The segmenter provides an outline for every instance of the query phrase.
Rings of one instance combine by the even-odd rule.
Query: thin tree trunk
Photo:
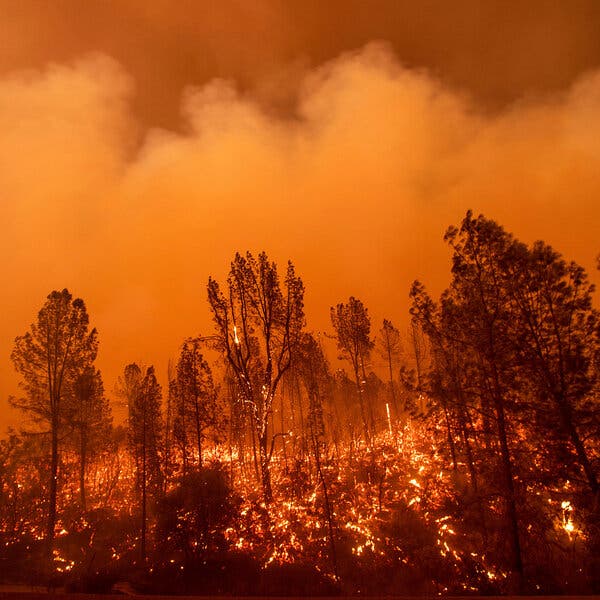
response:
[[[369,435],[370,441],[375,434],[375,427],[373,411],[373,403],[371,398],[367,395],[368,422],[369,428]],[[365,368],[365,363],[362,357],[361,358],[362,382],[366,383],[367,379]],[[371,445],[371,443],[368,444]]]
[[[457,463],[456,452],[455,446],[453,438],[448,410],[444,401],[443,407],[446,425],[447,431],[447,436],[453,464],[453,470],[456,471],[458,467]]]
[[[458,411],[459,415],[459,422],[465,447],[465,451],[470,477],[472,490],[475,497],[484,543],[487,543],[487,528],[484,509],[482,500],[479,494],[477,472],[475,466],[471,443],[469,439],[468,424],[469,420],[465,408],[461,397],[461,406]]]
[[[86,500],[85,477],[86,468],[87,450],[87,433],[85,432],[85,428],[82,428],[80,435],[80,468],[79,472],[80,494],[80,499],[82,511],[86,512]]]
[[[261,476],[264,499],[266,504],[270,504],[273,498],[271,480],[271,476],[269,466],[269,457],[267,445],[267,433],[266,428],[264,432],[261,431],[259,435],[259,448],[260,460]]]
[[[252,413],[250,416],[250,427],[252,443],[253,457],[254,467],[256,479],[257,483],[261,481],[261,477],[259,469],[259,463],[257,455],[256,430],[256,419]]]
[[[163,492],[166,493],[169,483],[171,471],[171,460],[173,437],[173,401],[174,397],[173,388],[173,371],[170,359],[167,372],[168,384],[167,404],[166,411],[164,454],[164,471],[165,475]]]
[[[501,400],[496,400],[496,413],[498,424],[498,433],[500,444],[502,463],[502,467],[505,483],[507,495],[506,499],[507,503],[507,513],[510,529],[510,534],[512,550],[512,568],[519,578],[518,584],[521,588],[523,581],[523,567],[521,546],[520,541],[513,472],[512,471],[512,463],[507,439],[504,409]]]
[[[297,398],[299,414],[300,418],[300,426],[302,434],[301,437],[301,459],[304,463],[305,454],[307,450],[306,447],[306,432],[305,423],[302,405],[302,395],[300,386],[300,382],[296,376],[294,376],[294,384],[295,397]]]
[[[201,423],[199,407],[199,399],[197,396],[194,398],[195,410],[195,416],[196,434],[197,440],[198,462],[198,468],[201,469],[202,467],[202,440]]]
[[[361,382],[359,373],[358,369],[355,369],[355,380],[356,384],[360,410],[362,423],[366,442],[370,447],[371,442],[365,410],[364,401]]]
[[[52,420],[51,443],[51,466],[50,479],[49,502],[46,542],[46,546],[47,557],[51,563],[53,555],[57,509],[58,468],[58,418],[53,416]]]
[[[234,435],[234,414],[233,399],[231,391],[231,385],[228,384],[228,396],[230,408],[230,413],[228,433],[229,468],[230,476],[229,483],[231,488],[233,489],[234,475],[233,451]]]
[[[461,397],[459,398],[458,419],[459,425],[465,448],[465,452],[472,488],[474,493],[477,493],[478,489],[478,484],[477,477],[471,445],[468,435],[467,420],[465,413],[464,404]]]
[[[498,436],[500,447],[503,475],[505,486],[507,509],[507,518],[509,526],[512,555],[512,568],[518,579],[517,586],[521,591],[524,581],[524,575],[522,554],[519,531],[518,516],[512,461],[508,444],[504,405],[497,363],[495,357],[495,346],[492,326],[490,325],[488,331],[488,361],[491,373],[493,389],[492,395],[495,408]]]
[[[336,548],[335,542],[333,522],[332,512],[328,492],[327,484],[321,466],[319,444],[316,436],[313,430],[312,434],[314,449],[315,462],[317,473],[323,489],[324,503],[328,528],[328,534],[332,561],[333,565],[335,580],[338,581],[339,579]]]
[[[392,356],[391,347],[389,339],[389,332],[386,335],[386,347],[388,360],[389,380],[392,399],[392,402],[397,419],[399,414],[393,376],[393,363]]]
[[[141,528],[141,560],[143,565],[146,561],[146,527],[147,493],[147,475],[146,468],[147,470],[146,459],[146,428],[145,417],[144,415],[142,450],[142,505]]]
[[[280,421],[281,433],[283,434],[285,430],[284,405],[284,394],[283,392],[284,388],[282,385],[282,389],[280,395]],[[282,435],[282,445],[283,455],[284,459],[285,471],[288,472],[288,464],[286,442],[285,435]],[[289,387],[288,385],[284,387]]]

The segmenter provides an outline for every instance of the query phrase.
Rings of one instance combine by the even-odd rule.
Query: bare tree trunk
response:
[[[514,478],[512,470],[512,463],[507,439],[504,409],[501,400],[496,400],[496,413],[498,425],[498,433],[500,444],[503,475],[505,480],[507,509],[507,513],[510,529],[510,534],[512,550],[512,568],[519,578],[518,585],[521,588],[523,580],[523,567],[521,546],[520,541],[514,482]]]
[[[321,467],[320,452],[318,440],[313,430],[312,435],[314,449],[315,463],[318,477],[321,483],[323,490],[324,503],[328,528],[328,535],[330,546],[331,557],[334,571],[335,580],[338,582],[339,578],[336,548],[335,541],[333,519],[327,484]]]
[[[371,441],[365,409],[364,403],[363,392],[359,373],[358,369],[355,369],[355,380],[356,384],[362,423],[366,442],[370,447]]]
[[[87,433],[83,426],[80,435],[80,466],[79,473],[80,495],[80,500],[82,511],[86,512],[86,500],[85,477],[87,457]]]
[[[290,426],[293,432],[298,432],[294,388],[294,384],[292,380],[292,372],[288,372],[285,377],[284,384],[287,394],[289,402],[290,416],[291,421]],[[293,435],[291,443],[291,452],[295,457],[297,454],[297,443],[298,445],[297,437],[299,436]],[[287,465],[287,457],[286,459],[286,467]]]
[[[391,348],[389,337],[389,334],[387,334],[386,341],[386,351],[388,360],[389,380],[392,399],[392,404],[397,418],[398,418],[399,412],[397,400],[394,383],[393,374],[393,364]]]
[[[462,398],[459,398],[459,406],[457,412],[459,425],[465,448],[465,452],[472,488],[475,493],[477,493],[478,487],[477,475],[474,462],[473,454],[470,441],[468,436],[467,419]]]
[[[195,410],[195,423],[197,443],[198,459],[198,468],[201,469],[202,467],[202,441],[201,422],[199,408],[199,400],[197,396],[194,398]]]
[[[285,432],[284,404],[284,394],[283,392],[285,388],[282,385],[282,389],[280,395],[280,425],[282,434]],[[288,473],[288,464],[286,442],[286,436],[282,435],[282,446],[284,461],[285,469]]]
[[[483,539],[485,544],[487,541],[487,528],[484,507],[479,492],[478,480],[471,443],[469,439],[469,433],[468,424],[470,420],[464,406],[461,393],[461,398],[459,399],[460,405],[458,412],[459,423],[462,434],[466,457],[471,483],[471,487],[474,495],[480,522]]]
[[[146,435],[145,418],[144,416],[142,451],[142,504],[141,527],[141,559],[143,565],[146,561],[146,522],[147,500],[147,487],[146,442]]]
[[[259,469],[259,463],[257,454],[256,431],[256,421],[255,417],[251,413],[250,418],[250,427],[252,443],[253,457],[256,481],[259,482],[261,481],[261,477]]]
[[[267,432],[265,426],[264,431],[259,432],[259,448],[260,460],[261,476],[264,499],[266,504],[270,504],[273,498],[271,480],[271,476],[269,466],[270,459],[267,446]]]
[[[420,334],[416,324],[413,322],[411,326],[411,340],[413,345],[413,349],[415,358],[415,363],[417,379],[417,391],[421,393],[422,387],[422,380],[423,366],[422,364],[423,360],[421,342],[419,338]]]
[[[367,409],[369,433],[369,439],[372,440],[372,439],[375,434],[375,425],[373,411],[373,399],[368,397],[371,394],[367,394]],[[365,367],[365,361],[361,355],[360,364],[361,362],[362,380],[361,386],[366,384],[367,378]],[[371,441],[368,442],[371,447]]]
[[[302,394],[298,377],[294,374],[294,380],[295,384],[294,386],[295,396],[297,400],[300,420],[301,438],[301,460],[304,462],[305,455],[307,451],[306,444],[306,430],[303,410],[302,405]]]
[[[228,433],[228,441],[229,463],[229,483],[231,488],[233,489],[234,475],[233,448],[234,426],[234,417],[233,398],[231,392],[231,385],[228,384],[228,396],[230,408],[230,413]]]
[[[454,441],[451,428],[449,413],[445,400],[443,403],[443,407],[446,425],[447,431],[447,436],[452,459],[453,466],[453,470],[456,471],[458,467],[457,463],[456,452]]]
[[[495,349],[494,336],[491,324],[487,333],[488,363],[490,371],[492,387],[492,398],[494,404],[498,438],[500,447],[502,472],[505,486],[506,514],[509,527],[509,535],[511,546],[511,567],[517,578],[517,586],[520,592],[524,581],[524,576],[522,554],[519,531],[518,515],[512,461],[508,443],[504,403]]]
[[[184,404],[185,400],[183,399],[179,399],[182,404],[180,412],[180,431],[179,440],[181,448],[182,456],[182,473],[184,477],[187,474],[188,470],[188,452],[187,429],[186,409]]]
[[[172,450],[173,436],[173,401],[174,399],[173,368],[171,360],[169,360],[167,374],[168,383],[167,404],[166,409],[164,455],[164,471],[165,475],[164,480],[164,487],[163,491],[165,494],[168,487],[171,471]]]
[[[46,542],[46,550],[48,559],[51,563],[53,555],[57,509],[58,466],[59,461],[58,450],[58,417],[53,415],[52,419],[51,436],[51,461],[50,480],[49,503]]]

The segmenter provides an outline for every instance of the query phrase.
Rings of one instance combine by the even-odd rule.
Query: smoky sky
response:
[[[593,262],[600,249],[600,83],[597,3],[485,2],[432,3],[340,2],[179,2],[97,2],[28,2],[1,3],[3,33],[0,54],[0,244],[3,291],[0,302],[0,425],[17,421],[4,400],[18,389],[9,356],[15,336],[25,333],[50,290],[66,287],[85,300],[100,337],[99,363],[110,396],[119,371],[130,361],[153,363],[162,375],[184,337],[211,331],[205,288],[209,274],[222,279],[235,250],[265,251],[281,265],[291,258],[305,283],[308,329],[328,330],[328,307],[355,294],[370,308],[375,331],[384,317],[405,325],[410,282],[418,277],[437,294],[448,281],[449,255],[441,236],[448,225],[458,223],[468,208],[495,219],[527,243],[542,238],[598,276]]]
[[[401,63],[408,68],[425,69],[451,87],[467,90],[482,105],[494,110],[524,95],[563,89],[583,72],[600,65],[600,4],[594,0],[531,0],[524,2],[517,0],[424,0],[414,1],[392,0],[219,0],[179,0],[176,4],[167,0],[52,0],[0,0],[2,41],[0,72],[43,66],[49,60],[64,62],[94,51],[105,53],[119,61],[134,79],[137,92],[131,104],[144,124],[175,127],[181,124],[179,113],[181,91],[190,84],[201,85],[216,77],[234,79],[242,89],[251,91],[267,108],[288,113],[294,109],[302,73],[349,50],[359,48],[374,40],[387,41]]]

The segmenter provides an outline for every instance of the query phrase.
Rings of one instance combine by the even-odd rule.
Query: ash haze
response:
[[[439,292],[448,280],[449,255],[441,238],[446,227],[459,221],[468,208],[494,219],[524,241],[543,239],[587,268],[595,281],[594,259],[600,250],[600,85],[599,4],[592,2],[485,3],[461,2],[451,16],[437,10],[443,4],[374,2],[368,15],[362,2],[328,3],[326,13],[314,2],[280,3],[185,3],[176,15],[166,2],[57,2],[50,4],[30,0],[18,3],[0,2],[6,44],[0,54],[0,163],[1,275],[5,288],[0,301],[0,426],[18,421],[5,399],[18,390],[9,357],[14,338],[26,331],[50,290],[66,288],[84,299],[100,337],[99,363],[109,392],[124,364],[135,360],[154,364],[162,374],[184,337],[211,331],[205,288],[209,273],[222,279],[235,250],[265,251],[280,263],[291,257],[306,285],[309,329],[329,329],[328,307],[355,294],[370,308],[376,330],[383,316],[405,323],[410,281],[419,277]]]

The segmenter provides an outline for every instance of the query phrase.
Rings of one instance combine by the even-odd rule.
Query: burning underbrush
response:
[[[346,593],[363,595],[466,594],[500,594],[515,590],[505,556],[505,532],[501,499],[495,494],[493,481],[481,481],[475,493],[460,462],[456,469],[444,447],[440,428],[425,419],[409,419],[366,442],[357,440],[343,445],[321,445],[310,453],[276,450],[271,459],[274,499],[266,505],[252,461],[243,462],[230,447],[215,446],[207,456],[204,469],[172,473],[159,499],[150,504],[146,564],[139,559],[140,527],[133,462],[119,444],[97,464],[90,491],[93,507],[81,513],[68,461],[64,464],[60,519],[51,565],[51,582],[75,591],[108,592],[116,582],[127,581],[137,589],[148,593],[295,594],[305,595]],[[521,510],[524,549],[530,591],[540,593],[593,590],[593,516],[567,482],[559,487],[531,487]],[[17,479],[2,508],[2,579],[34,583],[50,576],[44,558],[42,506],[39,502],[40,481],[22,468],[11,473]],[[16,449],[25,442],[13,440]]]

